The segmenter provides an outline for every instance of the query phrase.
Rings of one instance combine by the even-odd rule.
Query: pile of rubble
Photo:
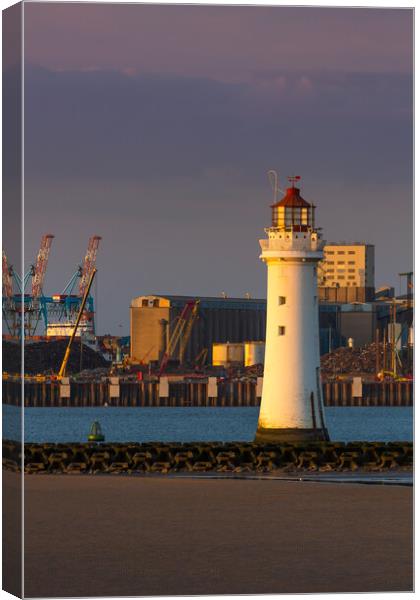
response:
[[[84,369],[79,372],[74,374],[73,380],[77,382],[84,382],[88,381],[92,382],[99,381],[103,380],[110,375],[110,370],[107,362],[107,367],[100,367],[88,369]]]
[[[68,343],[67,339],[25,344],[24,361],[24,366],[25,374],[31,375],[40,374],[57,374],[61,366]],[[80,372],[82,366],[82,370],[89,370],[101,368],[107,368],[109,364],[100,353],[96,352],[88,346],[83,344],[81,358],[81,346],[80,342],[75,342],[72,347],[67,367],[67,373],[72,374]],[[13,374],[18,374],[21,369],[21,346],[16,343],[3,341],[3,371]]]
[[[383,348],[382,344],[371,343],[371,344],[358,348],[342,347],[338,348],[330,353],[326,354],[321,357],[321,371],[324,376],[334,376],[344,374],[358,375],[365,374],[375,374],[377,369],[377,364],[381,370],[383,362]]]

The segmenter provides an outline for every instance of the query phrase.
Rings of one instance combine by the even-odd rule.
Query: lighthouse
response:
[[[267,238],[260,241],[262,261],[267,264],[267,311],[265,361],[262,397],[256,438],[257,442],[320,441],[329,439],[325,424],[320,373],[319,328],[317,284],[317,264],[323,257],[323,245],[320,230],[315,227],[315,207],[303,199],[296,184],[300,177],[289,177],[290,185],[283,198],[272,205],[272,225],[265,229]]]

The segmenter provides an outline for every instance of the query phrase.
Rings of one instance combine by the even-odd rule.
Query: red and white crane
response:
[[[90,279],[91,274],[94,269],[96,264],[96,260],[99,243],[102,238],[99,236],[92,236],[89,240],[88,247],[81,270],[81,276],[79,284],[79,296],[83,297],[88,284]]]
[[[4,250],[2,252],[2,288],[3,298],[9,300],[13,300],[13,287],[11,271],[11,267],[9,267],[8,262],[7,256]]]
[[[32,276],[32,286],[31,290],[32,302],[35,303],[42,294],[43,287],[52,241],[55,236],[51,234],[44,234],[42,238],[35,265],[33,265]]]
[[[17,315],[17,310],[14,297],[12,272],[12,268],[8,263],[8,258],[3,248],[2,255],[2,309],[3,317],[10,334],[16,337],[18,324]]]

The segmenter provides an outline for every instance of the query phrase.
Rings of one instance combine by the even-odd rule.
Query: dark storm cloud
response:
[[[26,72],[26,167],[28,175],[56,178],[70,176],[85,178],[139,178],[145,180],[196,173],[229,165],[246,179],[270,164],[274,157],[285,150],[298,159],[300,168],[316,170],[326,161],[339,177],[345,175],[350,163],[371,178],[392,176],[393,181],[410,177],[411,149],[406,143],[411,131],[411,77],[403,74],[338,74],[281,72],[251,84],[228,84],[208,79],[167,76],[128,76],[112,71],[76,72],[55,72],[30,66]]]

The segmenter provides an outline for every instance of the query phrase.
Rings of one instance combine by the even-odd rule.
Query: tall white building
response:
[[[317,282],[317,266],[323,255],[324,242],[315,226],[315,207],[304,200],[295,184],[296,178],[290,178],[293,183],[281,200],[272,205],[272,226],[266,229],[267,239],[260,240],[261,258],[267,265],[268,278],[267,297],[267,319],[264,375],[262,397],[256,440],[271,442],[329,439],[324,418],[320,370]]]

